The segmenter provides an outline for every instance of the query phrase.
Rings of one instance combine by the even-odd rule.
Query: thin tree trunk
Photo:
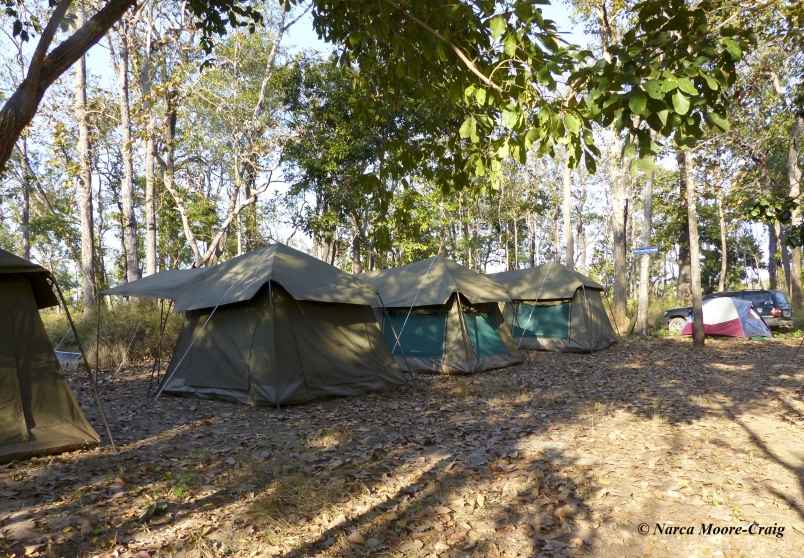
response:
[[[688,211],[681,210],[681,228],[678,246],[678,267],[677,290],[677,300],[680,305],[688,305],[692,303],[691,270],[690,250],[689,219]],[[683,170],[682,166],[684,159],[683,155],[680,151],[676,153],[679,166],[679,177],[680,191],[679,200],[682,202],[686,200],[687,182],[687,177]]]
[[[769,290],[777,290],[777,262],[775,258],[775,255],[778,250],[778,239],[775,228],[773,224],[767,224],[768,240],[768,264],[769,286]]]
[[[640,264],[639,293],[638,301],[637,326],[638,331],[641,336],[649,336],[649,297],[650,275],[650,254],[642,254]],[[652,223],[652,201],[655,173],[651,170],[647,176],[645,191],[644,208],[644,228],[641,241],[643,247],[649,246],[651,241]]]
[[[790,134],[787,163],[787,174],[790,189],[789,193],[791,197],[796,198],[801,194],[801,181],[802,173],[798,161],[800,151],[799,142],[804,126],[804,118],[798,116],[790,129]],[[792,251],[790,268],[791,302],[796,309],[802,305],[802,291],[801,268],[802,251],[800,247],[795,247]],[[801,212],[797,207],[793,212],[791,223],[794,227],[801,223]]]
[[[146,232],[145,245],[145,269],[146,275],[151,275],[157,272],[157,245],[155,191],[155,161],[156,155],[155,135],[156,123],[153,111],[153,101],[151,97],[151,80],[150,75],[152,40],[152,14],[148,11],[148,30],[146,34],[144,48],[139,75],[140,86],[145,117],[145,209],[145,228]]]
[[[360,250],[360,237],[361,229],[358,215],[354,211],[350,213],[350,218],[352,229],[352,239],[351,243],[352,257],[352,273],[357,274],[362,273],[362,268]]]
[[[574,269],[574,243],[572,223],[572,203],[571,180],[570,155],[569,149],[567,149],[564,165],[563,180],[563,213],[565,244],[565,256],[566,266],[570,269]]]
[[[109,42],[111,60],[117,76],[118,88],[118,101],[120,113],[120,128],[122,144],[121,148],[123,171],[123,176],[120,189],[121,195],[121,210],[122,234],[126,265],[126,280],[131,281],[141,278],[138,256],[137,227],[134,198],[133,155],[132,157],[133,145],[131,122],[129,77],[129,60],[128,25],[127,18],[123,18],[118,29],[118,55],[116,59],[111,34],[108,38]]]
[[[702,307],[701,266],[697,214],[696,196],[693,169],[694,161],[690,150],[685,150],[679,154],[679,171],[686,176],[686,186],[687,210],[689,225],[690,264],[691,287],[693,303],[693,335],[694,347],[701,348],[705,346],[705,338]]]
[[[721,254],[722,254],[720,274],[718,284],[718,292],[723,292],[726,287],[726,277],[728,260],[726,226],[725,221],[725,215],[723,207],[723,184],[721,183],[718,196],[718,209],[721,243]]]
[[[81,234],[81,269],[83,284],[84,315],[89,316],[93,309],[96,290],[94,258],[95,260],[93,225],[93,218],[89,129],[86,106],[86,58],[82,55],[75,64],[76,72],[74,102],[75,115],[78,125],[79,136],[77,148],[80,168],[77,183],[79,203]],[[79,29],[85,22],[85,15],[83,1],[79,0],[76,5],[76,25]]]
[[[27,136],[23,135],[20,142],[20,150],[23,161],[23,177],[22,184],[23,194],[22,221],[21,225],[22,229],[22,257],[30,261],[30,184],[33,178],[27,170]]]

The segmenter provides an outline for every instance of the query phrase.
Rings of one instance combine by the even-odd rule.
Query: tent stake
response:
[[[120,453],[115,443],[97,387],[97,385],[93,376],[92,369],[89,365],[85,352],[81,343],[74,323],[71,316],[70,312],[58,283],[52,275],[49,278],[51,285],[55,287],[57,293],[63,307],[85,365],[99,410],[108,436],[113,450],[114,451]]]

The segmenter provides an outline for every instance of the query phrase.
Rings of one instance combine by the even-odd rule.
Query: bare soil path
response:
[[[363,556],[707,556],[804,556],[804,354],[794,361],[796,342],[782,340],[763,342],[709,341],[704,353],[695,353],[685,340],[628,341],[595,355],[532,353],[529,364],[470,377],[417,377],[418,388],[281,409],[244,407],[215,402],[164,397],[153,403],[145,397],[150,369],[126,370],[104,381],[101,390],[121,452],[115,456],[108,447],[0,466],[0,555],[63,556]],[[98,432],[104,432],[82,374],[69,377],[80,403]]]

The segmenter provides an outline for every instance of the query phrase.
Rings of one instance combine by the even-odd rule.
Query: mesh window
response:
[[[478,358],[482,357],[503,354],[509,352],[505,349],[497,329],[497,324],[493,315],[487,313],[465,312],[463,314],[469,336]]]
[[[569,339],[570,301],[558,304],[546,306],[535,306],[525,303],[516,303],[516,321],[512,334],[515,340],[521,337],[530,338],[546,338]]]
[[[395,356],[402,356],[404,350],[405,356],[413,358],[426,358],[443,359],[443,351],[446,317],[446,313],[436,313],[422,314],[410,311],[409,317],[407,312],[389,312],[390,320],[394,330],[386,323],[382,331],[386,341],[392,349]],[[396,342],[394,331],[400,336],[401,348]]]

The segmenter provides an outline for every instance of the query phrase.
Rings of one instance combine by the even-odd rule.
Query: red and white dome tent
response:
[[[762,337],[772,338],[772,333],[760,315],[753,309],[753,305],[750,301],[734,298],[712,298],[702,304],[705,335],[741,338]],[[691,336],[693,332],[692,316],[690,316],[680,334],[682,336]]]

